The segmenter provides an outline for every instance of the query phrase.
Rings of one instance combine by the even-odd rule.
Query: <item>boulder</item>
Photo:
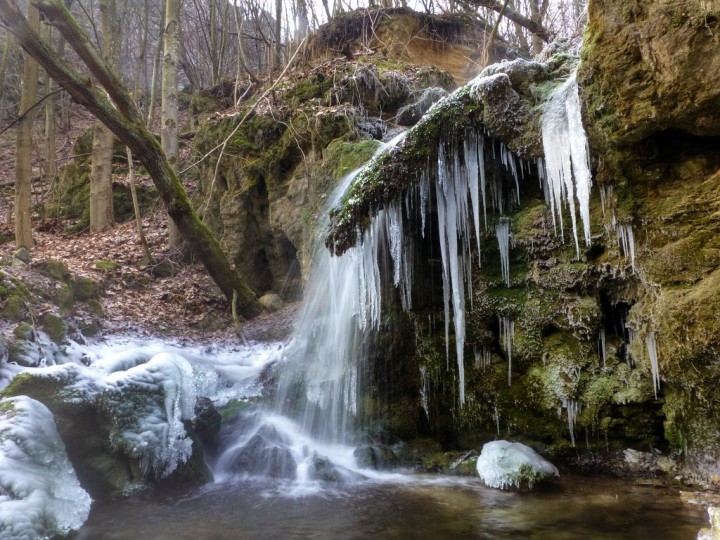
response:
[[[558,469],[529,447],[522,444],[500,440],[490,442],[485,444],[477,461],[477,468],[478,474],[485,484],[494,488],[501,489],[526,487],[531,488],[538,482],[559,476]]]

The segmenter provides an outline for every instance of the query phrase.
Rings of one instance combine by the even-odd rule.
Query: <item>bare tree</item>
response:
[[[20,112],[20,120],[18,124],[16,139],[15,196],[15,238],[16,246],[31,249],[33,245],[31,217],[32,147],[32,133],[35,116],[34,106],[37,96],[37,88],[39,67],[32,55],[25,53],[24,58]],[[28,8],[28,28],[34,32],[39,32],[39,14],[37,8],[30,2]]]
[[[27,53],[38,61],[44,68],[72,97],[111,129],[116,136],[132,150],[148,171],[168,211],[213,279],[230,301],[236,296],[240,313],[249,318],[262,312],[262,307],[249,287],[230,265],[217,240],[195,212],[182,185],[155,138],[145,127],[142,115],[117,75],[110,68],[63,4],[57,0],[37,0],[36,5],[46,19],[57,27],[101,86],[101,89],[60,59],[55,52],[42,41],[37,32],[31,28],[13,0],[0,0],[0,18]]]

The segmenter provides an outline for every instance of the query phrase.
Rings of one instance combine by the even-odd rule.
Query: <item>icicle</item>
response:
[[[571,398],[566,398],[568,399],[563,399],[563,407],[567,409],[567,415],[569,431],[571,439],[572,446],[575,447],[575,443],[574,428],[581,408],[579,402]]]
[[[601,327],[599,335],[599,341],[600,357],[602,361],[604,369],[606,366],[606,336],[605,329]]]
[[[579,258],[579,247],[576,217],[576,198],[579,209],[586,245],[590,243],[590,227],[589,202],[591,183],[586,135],[582,125],[576,77],[574,73],[553,94],[548,102],[541,124],[543,144],[545,156],[547,184],[553,215],[557,215],[562,236],[563,232],[562,203],[564,201],[570,212],[573,233],[577,253]]]
[[[428,385],[427,370],[426,366],[420,366],[421,386],[420,390],[421,404],[428,420],[429,420],[429,398]]]
[[[646,334],[645,341],[647,352],[650,362],[654,393],[655,395],[655,399],[657,399],[657,394],[660,384],[659,366],[658,362],[657,345],[655,333],[651,331]]]
[[[448,177],[444,146],[441,142],[438,153],[438,165],[437,202],[444,290],[446,321],[446,350],[449,359],[448,345],[449,329],[449,305],[452,301],[454,323],[459,386],[459,400],[461,407],[465,400],[465,380],[463,355],[465,335],[465,311],[464,282],[461,278],[460,271],[462,267],[462,253],[458,245],[459,224],[458,215],[467,214],[467,190],[465,186],[458,186],[457,176],[452,183]],[[465,205],[464,209],[457,206],[464,201]],[[464,194],[457,193],[464,190]]]
[[[464,151],[468,180],[468,186],[471,200],[474,226],[477,247],[478,265],[481,261],[480,232],[479,173],[478,148],[478,135],[474,133],[469,133],[464,143]]]
[[[617,224],[616,229],[619,246],[625,258],[630,258],[631,268],[635,271],[635,246],[632,225],[624,224]]]
[[[506,317],[503,316],[499,318],[500,338],[506,353],[508,361],[508,385],[511,386],[512,370],[512,344],[514,340],[514,326],[515,322]]]
[[[422,173],[419,184],[419,189],[421,224],[421,234],[423,238],[425,237],[426,223],[426,217],[428,208],[429,190],[430,192],[429,174],[426,168]]]
[[[501,266],[502,276],[505,283],[509,287],[511,283],[510,278],[509,260],[510,244],[510,220],[506,217],[501,217],[496,225],[496,236],[498,241],[501,261]]]
[[[496,424],[496,429],[497,435],[499,438],[500,434],[500,416],[499,411],[496,404],[494,406],[494,417]]]
[[[474,349],[474,366],[476,370],[482,368],[488,368],[491,364],[492,356],[491,350],[487,346],[483,345],[481,350]]]

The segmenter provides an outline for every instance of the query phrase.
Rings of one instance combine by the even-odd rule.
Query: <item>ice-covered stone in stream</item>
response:
[[[562,207],[567,206],[570,214],[574,239],[578,258],[580,253],[576,216],[576,203],[579,210],[585,243],[590,245],[590,212],[589,208],[590,190],[592,182],[589,163],[587,138],[582,124],[576,76],[574,72],[567,80],[554,91],[546,106],[541,125],[543,147],[545,155],[545,175],[547,186],[547,201],[551,208],[554,225],[558,224],[563,235]]]
[[[42,403],[24,396],[0,399],[0,538],[30,540],[65,535],[81,526],[87,518],[92,501],[86,491],[81,488],[73,468],[66,455],[65,447],[58,434],[52,414]]]
[[[514,443],[503,440],[489,442],[485,444],[477,461],[477,468],[478,474],[484,483],[490,487],[498,489],[517,488],[527,486],[532,488],[535,483],[550,478],[560,476],[557,468],[530,448],[520,443]]]

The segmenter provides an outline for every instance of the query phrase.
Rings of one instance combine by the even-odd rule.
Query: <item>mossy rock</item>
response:
[[[64,282],[57,291],[55,298],[55,304],[64,312],[68,312],[73,308],[74,302],[74,296],[71,287]]]
[[[92,314],[101,319],[104,315],[104,310],[101,302],[96,298],[91,298],[86,301],[86,303]]]
[[[97,297],[98,293],[97,287],[95,283],[92,279],[81,276],[71,279],[70,286],[74,296],[77,300],[84,301]]]
[[[57,281],[66,281],[69,277],[70,273],[66,265],[61,261],[50,259],[39,262],[36,266],[37,270],[43,275]]]
[[[28,323],[22,322],[13,330],[13,335],[15,339],[23,340],[27,340],[29,341],[33,340],[35,336],[35,332],[32,326]]]
[[[2,310],[2,317],[11,321],[20,321],[24,319],[27,313],[27,310],[24,302],[18,295],[13,295],[7,298],[4,308]]]
[[[54,342],[60,344],[64,342],[67,337],[69,328],[68,323],[61,317],[55,314],[49,312],[44,314],[39,318],[43,329],[50,337]]]

